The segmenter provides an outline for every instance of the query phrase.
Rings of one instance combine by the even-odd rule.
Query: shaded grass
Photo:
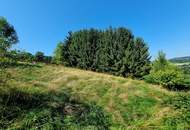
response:
[[[108,116],[104,114],[102,108],[93,103],[91,104],[83,103],[77,100],[71,100],[70,96],[69,91],[65,90],[65,91],[60,93],[56,92],[51,92],[51,91],[44,93],[30,93],[19,90],[14,89],[10,89],[9,93],[0,93],[1,98],[0,103],[0,129],[17,129],[21,130],[30,129],[45,129],[49,130],[66,129],[70,129],[72,126],[72,129],[77,129],[79,128],[84,129],[87,127],[91,126],[95,129],[106,130],[110,125]]]

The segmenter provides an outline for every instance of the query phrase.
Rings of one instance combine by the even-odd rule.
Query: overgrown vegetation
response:
[[[174,90],[179,90],[188,89],[190,86],[184,82],[185,78],[185,76],[183,72],[180,68],[169,62],[166,58],[164,53],[163,52],[159,52],[158,58],[153,62],[152,67],[150,74],[144,77],[144,78],[147,82],[152,83],[159,84],[167,88]]]
[[[175,96],[173,96],[167,99],[164,104],[166,104],[176,110],[178,110],[178,114],[177,112],[175,116],[168,116],[164,118],[164,122],[169,126],[174,127],[178,129],[185,129],[189,127],[190,121],[190,95],[189,93],[183,94],[179,94]]]
[[[18,90],[15,88],[11,89],[7,92],[0,93],[0,129],[19,129],[17,130],[26,129],[44,129],[48,130],[69,129],[84,129],[91,128],[101,130],[106,130],[110,127],[110,122],[109,118],[102,109],[98,106],[94,104],[88,104],[84,103],[74,100],[70,99],[69,91],[64,91],[60,93],[51,91],[46,93],[40,92],[37,93]]]

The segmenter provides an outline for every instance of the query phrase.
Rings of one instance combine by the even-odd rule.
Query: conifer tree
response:
[[[125,77],[129,76],[134,77],[141,77],[149,72],[150,66],[149,68],[150,60],[147,44],[142,39],[138,38],[134,38],[133,34],[127,29],[122,27],[120,28],[113,28],[111,27],[105,30],[90,29],[86,29],[70,33],[66,39],[63,44],[59,44],[55,52],[58,52],[57,56],[55,55],[59,61],[69,66],[96,71],[110,73],[116,75],[120,75]]]

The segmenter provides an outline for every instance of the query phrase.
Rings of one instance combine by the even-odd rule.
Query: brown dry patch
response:
[[[77,81],[73,80],[74,81],[71,81],[67,83],[67,87],[73,87],[77,85]]]
[[[124,124],[124,120],[122,116],[121,115],[120,111],[114,111],[112,116],[113,118],[112,117],[113,121],[117,122],[121,124]]]
[[[160,119],[167,114],[169,114],[167,113],[171,110],[170,109],[169,107],[166,107],[162,109],[157,113],[155,115],[156,118],[154,119]]]
[[[59,90],[59,88],[63,81],[63,79],[64,78],[60,77],[58,78],[57,78],[53,80],[49,83],[48,88],[50,90],[56,91],[58,88]]]
[[[127,93],[123,93],[119,95],[119,98],[123,99],[126,103],[128,100],[128,94]]]
[[[128,87],[130,87],[132,85],[132,81],[134,80],[130,79],[126,82],[126,83],[121,86]]]

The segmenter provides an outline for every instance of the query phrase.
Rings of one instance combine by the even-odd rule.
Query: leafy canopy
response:
[[[6,49],[9,49],[12,45],[17,43],[18,41],[17,33],[16,32],[13,26],[9,24],[5,18],[1,17],[0,18],[0,50],[2,54],[4,52],[8,50]]]

